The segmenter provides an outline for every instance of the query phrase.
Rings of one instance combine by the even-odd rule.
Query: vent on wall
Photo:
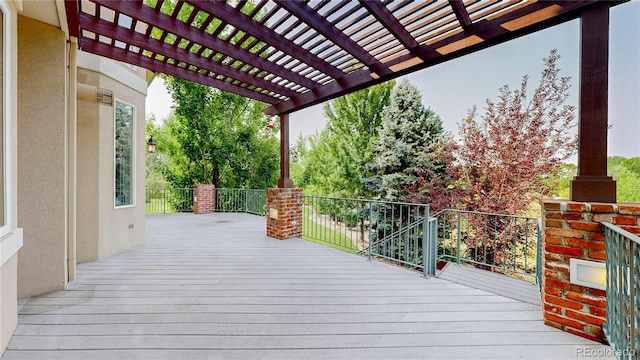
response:
[[[113,93],[112,91],[107,89],[97,88],[97,94],[96,101],[101,104],[112,106],[113,106]]]
[[[113,106],[113,91],[108,89],[98,88],[94,86],[80,83],[77,83],[77,99],[83,101],[94,102],[105,105]]]

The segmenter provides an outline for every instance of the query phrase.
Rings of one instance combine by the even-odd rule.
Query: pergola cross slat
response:
[[[175,2],[158,0],[152,8],[144,1],[64,0],[70,36],[76,36],[82,50],[252,98],[272,105],[264,111],[268,115],[281,115],[281,147],[289,143],[282,137],[288,137],[288,114],[385,81],[389,80],[577,18],[583,21],[581,40],[583,54],[590,46],[595,53],[608,51],[608,30],[594,34],[584,29],[608,27],[608,8],[628,1],[567,0],[535,1],[516,0],[498,1],[470,1],[343,0],[339,2],[296,0],[259,0],[253,5],[244,0],[236,2],[182,0]],[[590,71],[606,71],[607,57],[587,56],[582,59],[581,77],[590,81],[582,83],[583,103],[591,93],[602,103],[601,108],[585,107],[580,115],[580,149],[577,180],[572,193],[572,200],[615,201],[615,186],[606,173],[606,140],[596,139],[606,133],[606,101],[601,98],[602,92],[607,92],[607,83],[600,74],[594,78]],[[288,163],[283,162],[281,186],[289,186]],[[287,159],[288,149],[282,149],[282,159]],[[597,193],[604,188],[605,195]]]

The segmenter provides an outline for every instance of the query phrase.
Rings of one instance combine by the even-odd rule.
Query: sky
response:
[[[469,110],[475,105],[481,114],[487,98],[495,99],[501,86],[507,84],[512,88],[518,87],[524,75],[529,75],[530,94],[538,82],[544,66],[543,61],[552,49],[557,49],[562,58],[558,63],[562,76],[571,76],[570,96],[567,103],[577,107],[579,70],[579,20],[574,20],[563,24],[416,72],[408,76],[409,81],[421,91],[423,104],[433,110],[441,117],[446,130],[456,136],[459,122],[465,118]],[[609,118],[608,151],[609,155],[632,157],[640,156],[640,0],[633,1],[613,7],[610,11],[609,98]],[[291,143],[300,135],[307,136],[322,130],[326,124],[321,104],[290,114],[290,125]],[[146,106],[147,117],[153,113],[160,121],[168,116],[173,105],[171,97],[160,79],[155,79],[148,90]]]

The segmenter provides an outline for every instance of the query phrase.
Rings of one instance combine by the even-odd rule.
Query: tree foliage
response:
[[[524,76],[518,89],[513,90],[507,85],[500,88],[497,101],[487,100],[485,113],[479,117],[474,107],[460,126],[461,141],[456,154],[463,194],[461,198],[462,207],[470,210],[497,213],[517,214],[527,209],[536,198],[550,196],[557,184],[546,181],[577,149],[576,137],[569,132],[575,125],[574,107],[564,103],[569,96],[570,78],[561,76],[557,63],[559,56],[554,49],[544,61],[545,66],[539,83],[532,96],[528,96],[529,76]]]
[[[383,110],[381,116],[381,126],[379,137],[373,147],[373,159],[367,166],[373,175],[363,180],[365,187],[377,198],[393,201],[401,200],[408,193],[406,189],[416,182],[420,169],[424,169],[432,165],[433,161],[428,155],[440,145],[444,139],[444,134],[441,120],[433,111],[422,104],[421,96],[417,88],[404,79],[392,92],[390,105]]]
[[[377,138],[381,120],[381,111],[390,103],[390,94],[396,82],[391,81],[338,98],[325,106],[324,111],[328,122],[327,126],[321,133],[305,138],[300,137],[293,147],[292,156],[292,179],[296,186],[304,187],[308,193],[351,197],[364,195],[364,189],[361,179],[368,176],[366,165],[374,158],[372,148]]]
[[[279,165],[279,149],[275,131],[266,127],[268,120],[262,111],[266,105],[243,97],[173,77],[166,77],[166,84],[176,104],[174,111],[175,116],[164,122],[172,139],[167,146],[170,162],[167,178],[175,187],[189,187],[198,183],[210,183],[220,187],[240,187],[263,188],[276,185]]]

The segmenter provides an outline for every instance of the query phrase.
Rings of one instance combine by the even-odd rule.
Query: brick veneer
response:
[[[302,236],[302,216],[303,208],[302,189],[298,188],[268,188],[267,193],[267,236],[282,240],[294,237],[298,237]],[[277,218],[272,217],[274,214],[273,208],[277,213]]]
[[[194,214],[206,214],[215,212],[215,207],[216,193],[215,186],[210,184],[201,184],[194,186],[194,193],[193,210]]]
[[[542,298],[545,324],[596,341],[603,341],[605,337],[601,328],[606,318],[606,291],[570,284],[569,259],[573,258],[604,262],[606,258],[605,247],[605,238],[600,222],[605,221],[619,226],[635,234],[640,234],[640,204],[616,204],[590,203],[550,200],[542,201],[544,227],[543,250],[543,281]]]

